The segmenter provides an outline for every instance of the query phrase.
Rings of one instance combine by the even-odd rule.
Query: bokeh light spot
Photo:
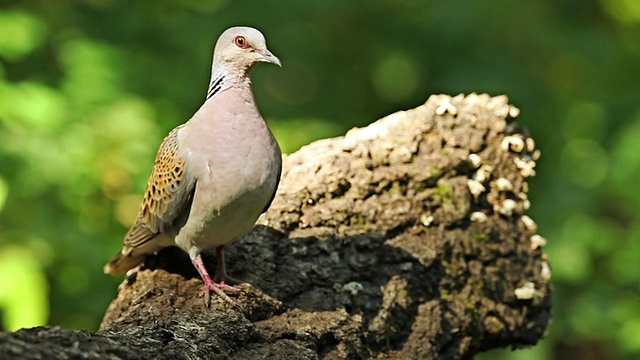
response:
[[[413,95],[419,84],[420,75],[418,72],[418,66],[414,60],[405,54],[400,53],[396,53],[390,55],[377,64],[372,75],[372,80],[375,90],[379,96],[391,102],[402,101],[407,99]]]
[[[42,269],[37,261],[28,249],[15,246],[7,246],[0,249],[0,274],[4,274],[0,279],[0,304],[3,314],[3,327],[9,330],[16,330],[20,328],[44,325],[47,321],[49,312],[48,301],[48,285]]]
[[[576,139],[589,139],[597,141],[601,140],[605,134],[607,121],[607,115],[604,107],[601,103],[583,101],[579,101],[568,107],[568,112],[564,120],[563,132],[564,136],[567,140]]]
[[[19,60],[39,46],[42,42],[46,33],[46,29],[44,23],[32,15],[21,12],[13,11],[4,11],[0,13],[0,57],[13,61]]]
[[[598,186],[605,178],[607,173],[609,161],[607,154],[598,143],[591,140],[579,139],[575,139],[568,142],[562,151],[560,159],[564,177],[575,184],[583,188],[589,189]]]
[[[603,6],[608,13],[617,20],[623,23],[631,25],[640,23],[640,1],[636,0],[602,0]]]

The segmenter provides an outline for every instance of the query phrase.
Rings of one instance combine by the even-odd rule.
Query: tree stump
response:
[[[24,349],[50,356],[54,354],[83,354],[84,358],[119,359],[347,359],[376,358],[405,359],[466,359],[481,351],[505,346],[518,347],[534,345],[545,333],[551,310],[550,268],[541,249],[545,239],[536,234],[536,224],[525,213],[529,206],[527,179],[532,176],[539,153],[525,129],[517,125],[518,109],[508,104],[506,96],[470,95],[436,95],[415,109],[394,113],[364,128],[350,130],[345,136],[317,141],[286,157],[280,186],[274,202],[253,230],[226,250],[229,274],[248,282],[238,286],[241,292],[228,294],[244,308],[240,311],[213,294],[212,306],[206,308],[200,290],[202,283],[185,253],[171,247],[147,259],[140,269],[125,279],[105,315],[99,332],[92,333],[45,327],[0,334],[0,359]],[[216,255],[207,251],[205,261],[214,269]]]

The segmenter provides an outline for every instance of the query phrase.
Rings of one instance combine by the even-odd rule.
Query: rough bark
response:
[[[513,121],[519,112],[506,98],[472,94],[465,97],[434,96],[416,109],[395,113],[361,129],[353,129],[343,137],[318,141],[287,157],[277,198],[254,230],[226,250],[229,274],[247,281],[233,297],[243,308],[242,312],[215,296],[210,308],[206,308],[200,292],[201,282],[184,253],[170,248],[147,260],[143,268],[124,281],[103,319],[100,331],[93,333],[45,327],[0,334],[0,359],[28,348],[32,358],[137,359],[345,359],[376,358],[403,359],[463,359],[490,348],[533,346],[543,335],[550,319],[551,299],[548,262],[539,246],[543,240],[535,235],[535,223],[523,215],[528,207],[526,178],[533,176],[538,153],[527,133]],[[216,257],[207,253],[207,261],[213,269]]]

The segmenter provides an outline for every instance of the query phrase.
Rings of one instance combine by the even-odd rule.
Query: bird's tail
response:
[[[117,274],[124,273],[142,263],[145,257],[145,254],[134,256],[130,254],[124,255],[121,251],[108,263],[103,268],[105,274],[109,274],[113,275]]]

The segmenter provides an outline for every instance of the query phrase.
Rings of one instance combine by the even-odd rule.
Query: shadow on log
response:
[[[534,167],[539,153],[529,135],[514,122],[520,110],[508,104],[506,96],[471,95],[464,97],[434,96],[416,109],[395,113],[367,127],[350,131],[343,137],[317,141],[286,157],[282,180],[276,199],[254,230],[226,250],[229,273],[245,281],[237,294],[230,293],[245,310],[240,312],[216,296],[208,310],[200,293],[201,282],[186,255],[177,249],[167,249],[148,259],[143,267],[122,283],[102,322],[100,331],[93,333],[45,327],[0,334],[0,358],[33,353],[33,359],[81,356],[87,359],[345,359],[376,358],[407,359],[465,359],[481,351],[505,346],[518,347],[534,345],[542,337],[551,318],[550,269],[540,248],[545,240],[536,234],[535,223],[524,214],[529,206],[526,180],[535,174]],[[215,256],[207,252],[205,258],[212,268]]]

